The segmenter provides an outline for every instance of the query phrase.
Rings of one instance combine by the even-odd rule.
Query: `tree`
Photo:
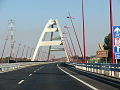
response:
[[[111,52],[112,54],[111,42],[111,34],[109,34],[105,37],[104,41],[104,45],[103,46],[105,50],[108,50],[108,58],[111,58],[112,56]]]

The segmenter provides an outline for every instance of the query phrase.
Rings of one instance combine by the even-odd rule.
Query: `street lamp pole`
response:
[[[113,45],[113,34],[112,36],[113,30],[112,32],[113,21],[112,8],[112,0],[109,0],[110,4],[110,26],[111,38],[111,43],[112,55],[112,63],[115,63],[114,58]]]
[[[68,49],[70,52],[72,58],[73,56],[73,54],[69,43],[68,39],[65,34],[68,34],[64,32],[63,33],[64,41],[66,37],[66,45],[68,45]]]
[[[66,45],[66,43],[65,43],[64,36],[62,37],[63,46],[64,46],[65,52],[67,56],[67,60],[70,61],[70,54]],[[63,35],[63,34],[62,34]]]
[[[83,35],[83,40],[84,52],[84,63],[88,62],[86,60],[86,43],[85,34],[85,30],[84,17],[84,1],[82,0],[82,18],[83,24],[82,22]]]
[[[70,18],[71,23],[75,34],[75,36],[77,40],[78,45],[82,56],[83,57],[82,49],[81,48],[80,43],[78,39],[76,31],[73,23],[72,18],[70,14],[69,12],[69,17],[66,18]]]
[[[66,23],[66,27],[64,25],[64,28],[66,28],[70,39],[72,46],[75,56],[76,56],[76,53],[74,45],[69,31]]]

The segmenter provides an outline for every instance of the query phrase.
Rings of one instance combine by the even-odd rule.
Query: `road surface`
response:
[[[58,63],[53,63],[51,64],[41,65],[24,68],[22,69],[0,74],[0,90],[119,90],[120,88],[120,81],[118,80],[107,78],[104,76],[94,74],[85,72],[86,71],[82,71],[75,69],[76,68],[70,66],[63,63],[64,64]]]

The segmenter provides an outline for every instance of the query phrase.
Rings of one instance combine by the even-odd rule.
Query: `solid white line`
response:
[[[111,81],[106,80],[99,78],[98,78],[94,76],[90,76],[92,77],[103,81],[111,83],[116,85],[120,85],[118,84],[117,84]],[[80,69],[72,67],[70,67],[77,70],[81,70]],[[85,72],[87,71],[83,71],[81,72]]]
[[[24,82],[24,80],[22,80],[17,83],[20,84]]]
[[[30,77],[32,74],[29,74]]]
[[[58,64],[57,63],[57,67],[62,71],[70,76],[75,79],[84,84],[90,88],[94,90],[100,90],[91,85],[78,78],[67,72],[61,68],[60,68]]]

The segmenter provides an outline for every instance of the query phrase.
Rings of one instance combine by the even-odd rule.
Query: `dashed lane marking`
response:
[[[35,70],[34,72],[36,72]]]
[[[19,85],[25,81],[23,80],[22,80],[18,82]]]
[[[29,74],[30,77],[32,74]]]

